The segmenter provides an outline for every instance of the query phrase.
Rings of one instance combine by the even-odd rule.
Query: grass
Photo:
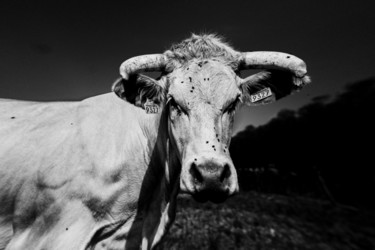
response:
[[[222,204],[198,203],[187,197],[179,197],[179,203],[175,222],[159,247],[159,249],[186,249],[190,250],[199,249],[276,249],[280,250],[307,249],[321,249],[325,250],[338,249],[342,250],[375,249],[375,214],[369,211],[363,211],[331,205],[329,202],[299,197],[290,197],[279,195],[269,195],[253,192],[241,193]]]

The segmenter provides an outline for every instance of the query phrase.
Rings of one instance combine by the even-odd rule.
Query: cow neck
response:
[[[147,175],[152,175],[152,180],[163,180],[163,184],[168,198],[175,188],[181,168],[179,160],[173,146],[174,145],[171,141],[169,130],[168,108],[163,106],[162,112],[151,122],[144,124],[148,132],[145,133],[148,139],[147,148],[149,163],[146,170],[145,177],[147,180]]]
[[[142,205],[149,204],[149,202],[156,193],[160,193],[161,189],[165,190],[164,186],[168,183],[165,183],[168,178],[166,178],[166,168],[169,164],[168,153],[168,140],[169,142],[167,130],[168,115],[164,108],[163,111],[158,115],[157,115],[151,120],[144,124],[143,130],[145,135],[147,139],[147,147],[146,152],[147,162],[146,160],[147,165],[143,179],[140,197],[140,201]]]
[[[149,131],[157,131],[154,136],[148,137],[147,150],[149,153],[149,162],[143,179],[138,202],[138,207],[137,212],[134,217],[134,222],[128,233],[130,235],[134,232],[139,232],[138,237],[128,239],[126,246],[130,247],[135,245],[142,244],[147,249],[152,245],[156,244],[174,219],[174,214],[176,203],[176,198],[178,190],[178,165],[176,170],[176,164],[178,161],[169,143],[168,128],[168,114],[167,109],[163,109],[160,115],[156,116],[153,121],[145,125],[145,129]],[[138,230],[142,230],[141,234]]]

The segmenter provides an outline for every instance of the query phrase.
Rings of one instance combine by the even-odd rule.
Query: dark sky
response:
[[[367,78],[375,75],[375,0],[351,1],[291,1],[287,0],[281,1],[147,1],[32,1],[2,0],[0,7],[0,97],[7,98],[33,100],[75,100],[108,92],[113,81],[119,76],[118,69],[122,61],[136,55],[152,53],[161,53],[173,43],[188,37],[193,32],[215,32],[225,37],[237,50],[244,51],[266,50],[286,52],[296,55],[306,61],[313,83],[299,93],[267,106],[241,109],[238,113],[235,128],[236,132],[248,124],[258,125],[266,122],[280,110],[285,108],[296,109],[307,103],[315,96],[339,93],[345,84]]]

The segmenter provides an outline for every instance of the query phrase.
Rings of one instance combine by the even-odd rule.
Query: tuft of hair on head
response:
[[[305,86],[306,85],[311,83],[311,77],[308,75],[303,76],[302,78],[296,77],[293,78],[293,82],[296,86],[301,87]]]
[[[216,34],[192,34],[191,37],[186,39],[179,43],[173,44],[170,49],[164,52],[164,53],[169,59],[172,65],[167,65],[167,69],[170,66],[172,67],[177,65],[175,64],[183,64],[193,59],[214,59],[220,61],[233,68],[233,69],[237,69],[240,56],[241,56],[240,52],[233,49],[228,43],[224,41],[224,38]]]

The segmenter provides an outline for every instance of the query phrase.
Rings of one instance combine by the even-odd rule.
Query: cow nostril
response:
[[[225,165],[222,172],[220,176],[220,182],[222,182],[226,179],[230,177],[231,174],[229,165],[227,164],[225,164]]]
[[[203,182],[203,177],[201,173],[199,171],[197,166],[194,162],[191,164],[190,173],[192,177],[193,177],[194,181],[201,183]]]

